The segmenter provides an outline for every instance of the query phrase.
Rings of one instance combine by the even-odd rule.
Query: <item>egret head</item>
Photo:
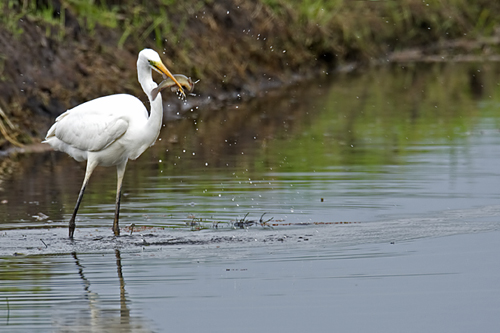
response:
[[[160,57],[158,53],[152,49],[146,48],[141,51],[140,50],[139,56],[138,54],[139,59],[144,59],[145,61],[152,62],[162,62]]]
[[[138,60],[138,68],[142,64],[146,64],[152,69],[161,74],[165,78],[167,77],[173,80],[175,84],[179,87],[179,91],[183,98],[186,98],[185,93],[182,86],[170,72],[162,62],[160,57],[157,52],[151,49],[144,49],[139,53]]]

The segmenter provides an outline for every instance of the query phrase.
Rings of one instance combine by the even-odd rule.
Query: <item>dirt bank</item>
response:
[[[104,0],[92,2],[72,0],[8,0],[3,6],[0,24],[0,150],[16,145],[39,141],[55,117],[68,108],[95,97],[121,92],[130,93],[145,99],[136,80],[135,62],[138,50],[149,46],[160,52],[167,66],[175,73],[182,73],[202,81],[195,87],[199,96],[190,100],[205,107],[214,107],[235,99],[252,98],[269,90],[309,76],[329,74],[340,65],[351,62],[366,64],[409,47],[428,50],[423,55],[442,52],[444,47],[431,49],[428,45],[442,45],[443,41],[457,39],[475,40],[480,36],[494,36],[500,11],[500,4],[491,1],[447,0],[436,2],[409,0],[393,2],[353,1],[323,1],[263,0],[250,2],[234,0],[211,1],[188,0],[180,3],[164,0],[156,0],[140,4],[130,0]],[[497,53],[498,41],[472,49],[477,53]],[[182,107],[172,95],[167,103]]]

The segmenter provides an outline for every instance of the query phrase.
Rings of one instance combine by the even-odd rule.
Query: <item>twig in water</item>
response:
[[[265,221],[262,220],[263,216],[267,213],[265,211],[261,216],[259,220],[260,225],[263,227],[270,227],[268,228],[275,229],[270,225],[267,223],[272,220],[275,217],[272,217],[269,219]]]
[[[10,309],[8,297],[6,297],[7,311],[7,324],[9,323],[10,315]]]
[[[233,226],[237,228],[241,228],[242,229],[247,228],[251,226],[256,222],[254,221],[248,220],[246,219],[249,214],[248,212],[243,218],[244,219],[237,220],[237,222],[233,223]]]

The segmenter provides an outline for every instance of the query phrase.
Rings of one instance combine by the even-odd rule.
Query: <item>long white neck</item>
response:
[[[138,76],[138,80],[144,92],[148,97],[151,107],[149,118],[146,124],[143,135],[149,139],[145,141],[149,144],[146,148],[154,144],[161,130],[163,117],[163,106],[161,94],[157,95],[155,100],[152,100],[151,91],[158,86],[152,79],[152,71],[147,61],[143,61],[139,57],[137,64]]]

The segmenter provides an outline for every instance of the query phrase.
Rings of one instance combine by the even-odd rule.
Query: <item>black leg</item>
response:
[[[116,201],[115,214],[113,226],[113,231],[116,237],[120,235],[119,222],[119,214],[121,198],[122,191],[122,187],[123,179],[126,168],[127,161],[125,161],[125,162],[119,165],[117,165],[117,186]]]
[[[85,181],[80,191],[74,211],[71,218],[69,222],[69,238],[73,239],[74,233],[74,231],[76,227],[75,221],[77,213],[78,210],[83,197],[84,192],[87,185],[87,184]]]
[[[89,181],[91,175],[93,171],[97,165],[98,164],[94,161],[89,160],[87,163],[86,172],[83,184],[79,194],[75,208],[71,218],[69,222],[69,239],[73,239],[75,228],[76,228],[75,221],[77,213],[78,210],[84,194],[84,192]]]
[[[115,214],[114,218],[113,229],[115,236],[119,236],[120,235],[119,222],[119,214],[121,198],[121,188],[119,189],[117,193],[116,200]]]

